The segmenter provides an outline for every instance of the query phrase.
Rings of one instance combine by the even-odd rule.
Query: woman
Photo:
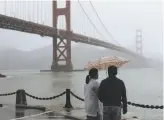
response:
[[[98,95],[98,91],[99,85],[98,81],[96,81],[98,78],[98,70],[96,68],[92,68],[89,72],[89,76],[88,74],[86,78],[86,83],[84,87],[85,104],[85,108],[87,116],[87,120],[100,120],[102,115],[101,112],[102,114],[101,109],[101,104],[98,102],[100,102],[97,95]]]

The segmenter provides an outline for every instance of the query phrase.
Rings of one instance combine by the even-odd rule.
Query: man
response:
[[[103,103],[103,120],[121,120],[121,101],[123,104],[123,114],[126,114],[127,112],[127,104],[126,89],[123,81],[119,79],[116,77],[117,73],[117,67],[113,66],[109,66],[111,67],[108,67],[108,73],[109,77],[102,81],[99,88],[98,96],[99,100]]]

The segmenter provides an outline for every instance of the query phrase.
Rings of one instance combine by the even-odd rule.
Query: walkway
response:
[[[15,106],[11,105],[6,105],[2,108],[0,108],[0,118],[4,120],[41,120],[39,119],[44,120],[67,120],[65,119],[69,120],[73,119],[80,120],[85,120],[85,113],[84,109],[80,108],[76,108],[71,110],[66,110],[63,108],[59,106],[53,107],[55,106],[48,107],[46,111],[32,110],[22,110],[24,109],[19,110],[15,110]],[[138,120],[140,119],[136,119],[131,117],[130,118],[122,119],[125,120]]]

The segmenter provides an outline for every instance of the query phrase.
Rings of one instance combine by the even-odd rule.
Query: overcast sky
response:
[[[158,0],[91,0],[98,14],[107,28],[117,42],[114,41],[106,32],[103,28],[95,14],[91,6],[88,1],[80,1],[87,13],[91,19],[103,36],[104,38],[101,37],[90,23],[80,7],[79,3],[76,1],[72,1],[71,6],[71,18],[72,30],[75,32],[103,39],[104,41],[108,41],[116,44],[118,43],[124,46],[129,46],[130,48],[135,50],[135,39],[136,29],[141,29],[143,34],[143,50],[144,54],[155,55],[158,53],[162,54],[162,33],[163,35],[162,26],[162,3]],[[0,1],[0,14],[6,14],[9,16],[15,16],[23,19],[32,21],[37,22],[51,26],[52,24],[52,1],[40,2],[23,2],[17,1],[17,3],[11,2],[5,2]],[[7,47],[12,47],[24,50],[31,50],[49,45],[52,43],[52,39],[47,37],[42,37],[35,35],[18,32],[8,30],[0,29],[1,38],[0,41],[0,47],[4,46]],[[60,22],[58,23],[58,27],[64,29],[64,17],[59,18]],[[64,1],[60,0],[59,4],[60,8],[64,6]],[[36,7],[39,6],[39,9]]]

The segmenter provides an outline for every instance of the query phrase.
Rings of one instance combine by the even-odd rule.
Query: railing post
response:
[[[23,109],[24,110],[20,109],[16,109],[15,114],[15,118],[18,118],[26,116],[25,115],[25,110]]]
[[[20,110],[19,105],[27,105],[27,101],[26,101],[26,93],[25,93],[25,90],[20,89],[20,90],[17,90],[17,92],[16,92],[16,105],[15,106],[16,106],[16,112],[15,112],[15,116],[16,118],[19,118],[19,117],[24,117],[24,115],[25,113],[24,113],[25,108],[22,108]],[[21,111],[20,111],[21,110]]]
[[[66,89],[66,103],[64,108],[73,108],[71,104],[70,95],[70,89]]]
[[[26,95],[25,90],[17,90],[16,95],[16,106],[19,105],[27,105]]]

